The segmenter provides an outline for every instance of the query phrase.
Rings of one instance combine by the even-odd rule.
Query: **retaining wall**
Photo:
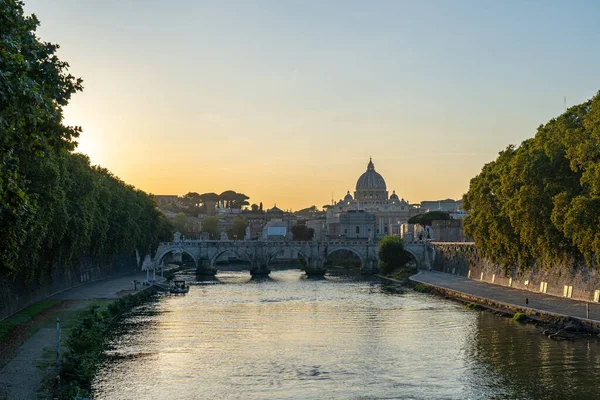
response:
[[[537,292],[544,292],[551,295],[560,296],[565,296],[575,299],[587,301],[598,301],[600,296],[600,272],[583,265],[571,268],[559,264],[547,269],[541,269],[534,267],[530,270],[521,272],[514,269],[510,274],[506,275],[500,266],[487,260],[480,255],[478,250],[473,243],[432,243],[435,253],[432,270],[464,276],[475,280]]]
[[[5,318],[30,305],[47,297],[70,288],[94,281],[135,272],[138,270],[136,258],[127,256],[114,257],[111,262],[103,263],[94,262],[90,259],[84,259],[76,268],[55,270],[52,275],[37,281],[27,283],[18,277],[14,280],[7,280],[0,277],[0,320]]]

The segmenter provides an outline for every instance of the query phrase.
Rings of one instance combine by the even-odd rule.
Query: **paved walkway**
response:
[[[526,291],[469,279],[464,277],[433,271],[420,271],[419,273],[410,277],[412,281],[455,291],[465,294],[504,303],[534,311],[539,311],[586,319],[586,304],[589,304],[590,320],[600,321],[600,304],[590,303],[545,294],[531,291]],[[526,305],[526,299],[530,301]]]
[[[141,282],[146,280],[146,273],[137,273],[135,274],[127,275],[109,279],[94,282],[66,290],[50,297],[46,300],[87,300],[110,299],[116,299],[120,297],[123,291],[133,291],[134,287],[133,280],[137,280]],[[140,290],[144,287],[138,284],[136,289]]]
[[[56,333],[55,326],[52,323],[50,327],[42,327],[19,348],[17,355],[0,370],[0,400],[25,399],[38,399],[37,391],[46,375],[57,373],[52,361],[55,355]],[[45,300],[70,300],[68,306],[55,314],[60,317],[62,321],[68,320],[67,315],[84,307],[92,300],[109,299],[116,299],[125,294],[130,293],[133,289],[133,280],[145,281],[146,277],[144,272],[94,282],[70,289],[52,296]],[[138,291],[144,287],[138,284]],[[63,328],[68,329],[69,327],[63,324]]]

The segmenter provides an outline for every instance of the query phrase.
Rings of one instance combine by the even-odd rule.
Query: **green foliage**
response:
[[[572,265],[583,258],[591,266],[600,250],[600,232],[597,228],[600,217],[600,106],[600,93],[591,100],[571,108],[560,116],[539,127],[534,138],[526,140],[518,148],[511,146],[501,152],[496,160],[485,165],[480,174],[471,180],[469,191],[464,196],[463,206],[469,214],[464,223],[465,233],[474,240],[482,255],[502,265],[507,273],[513,265],[526,270],[533,265],[548,266],[559,263]]]
[[[245,231],[248,224],[247,219],[239,217],[235,217],[233,221],[233,225],[228,231],[228,238],[235,240],[243,240],[245,235]]]
[[[471,302],[467,304],[466,303],[466,308],[472,310],[479,310],[480,306],[477,303]]]
[[[38,302],[1,321],[0,322],[0,342],[5,338],[8,333],[13,327],[27,323],[35,317],[45,310],[54,306],[61,301],[46,301],[48,300]]]
[[[422,293],[427,293],[429,292],[429,288],[427,285],[419,283],[413,287],[413,290]]]
[[[404,251],[404,241],[398,236],[386,236],[380,240],[379,258],[380,260],[380,269],[382,273],[387,274],[398,268],[404,267],[411,257]]]
[[[58,46],[40,41],[34,34],[39,21],[34,16],[24,17],[21,1],[5,0],[0,3],[0,76],[0,221],[0,277],[19,278],[29,281],[49,277],[55,269],[73,266],[84,256],[106,259],[122,254],[132,254],[136,248],[145,253],[150,252],[161,238],[168,237],[169,225],[148,195],[124,183],[103,169],[91,166],[86,156],[72,153],[80,128],[63,126],[62,108],[66,106],[72,94],[82,89],[81,81],[67,73],[68,64],[58,59],[55,54]]]
[[[203,233],[207,233],[209,237],[209,239],[214,240],[218,239],[218,225],[219,221],[218,217],[206,217],[202,222],[202,231]]]
[[[48,154],[72,150],[75,144],[73,140],[78,137],[81,128],[64,126],[62,109],[68,102],[72,94],[82,89],[81,80],[67,73],[68,64],[59,60],[56,56],[57,45],[40,41],[34,34],[39,22],[35,16],[25,17],[21,1],[5,0],[0,3],[0,93],[0,227],[0,274],[14,272],[19,264],[20,250],[29,233],[33,231],[36,213],[42,204],[36,197],[27,172],[32,170],[32,166],[45,165]],[[59,179],[56,168],[47,176],[51,179]]]
[[[250,204],[246,201],[250,198],[244,194],[236,192],[232,190],[227,190],[219,195],[218,200],[223,208],[234,208],[238,209]]]
[[[314,233],[314,229],[306,227],[307,226],[303,225],[298,224],[298,225],[293,226],[291,230],[293,235],[293,240],[298,241],[309,241],[313,239]]]
[[[412,217],[408,220],[408,223],[413,224],[419,224],[425,226],[431,226],[432,222],[436,220],[449,220],[450,216],[447,212],[439,211],[432,211],[424,214],[419,214]]]
[[[528,318],[527,315],[527,314],[519,312],[518,312],[513,315],[513,320],[517,322],[523,322]]]
[[[172,222],[173,226],[173,229],[177,232],[179,232],[185,235],[187,235],[189,226],[188,219],[184,213],[180,211],[175,217]]]
[[[61,368],[62,381],[69,384],[62,389],[61,398],[71,399],[77,394],[91,394],[91,384],[103,354],[105,340],[108,335],[111,324],[123,314],[140,305],[156,293],[154,289],[148,289],[133,295],[129,295],[109,304],[104,310],[95,304],[80,312],[78,316],[78,320],[66,342],[67,348],[67,353],[63,358]]]
[[[307,217],[316,218],[324,216],[326,213],[323,211],[318,210],[316,206],[312,204],[312,206],[302,209],[298,211],[294,212],[295,215]]]

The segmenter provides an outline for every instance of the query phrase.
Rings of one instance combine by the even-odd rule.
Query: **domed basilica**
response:
[[[365,172],[358,178],[353,198],[349,190],[344,198],[328,208],[327,213],[327,228],[329,236],[349,236],[340,223],[340,216],[348,212],[363,212],[375,214],[375,235],[380,236],[391,234],[398,234],[400,225],[407,222],[409,218],[420,213],[420,207],[411,205],[405,200],[398,197],[394,191],[389,198],[385,180],[376,170],[371,159]]]

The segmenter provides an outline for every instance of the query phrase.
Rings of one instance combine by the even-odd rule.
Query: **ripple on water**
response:
[[[532,326],[515,324],[511,320],[480,312],[467,310],[461,305],[429,295],[406,290],[392,291],[373,281],[341,276],[323,280],[303,280],[299,270],[275,271],[272,281],[251,281],[248,272],[219,273],[217,282],[203,282],[193,286],[187,296],[166,297],[129,315],[120,325],[94,383],[95,397],[105,399],[181,399],[200,398],[223,399],[368,399],[372,398],[457,399],[595,398],[594,386],[600,377],[600,354],[597,342],[556,343],[543,338]]]

